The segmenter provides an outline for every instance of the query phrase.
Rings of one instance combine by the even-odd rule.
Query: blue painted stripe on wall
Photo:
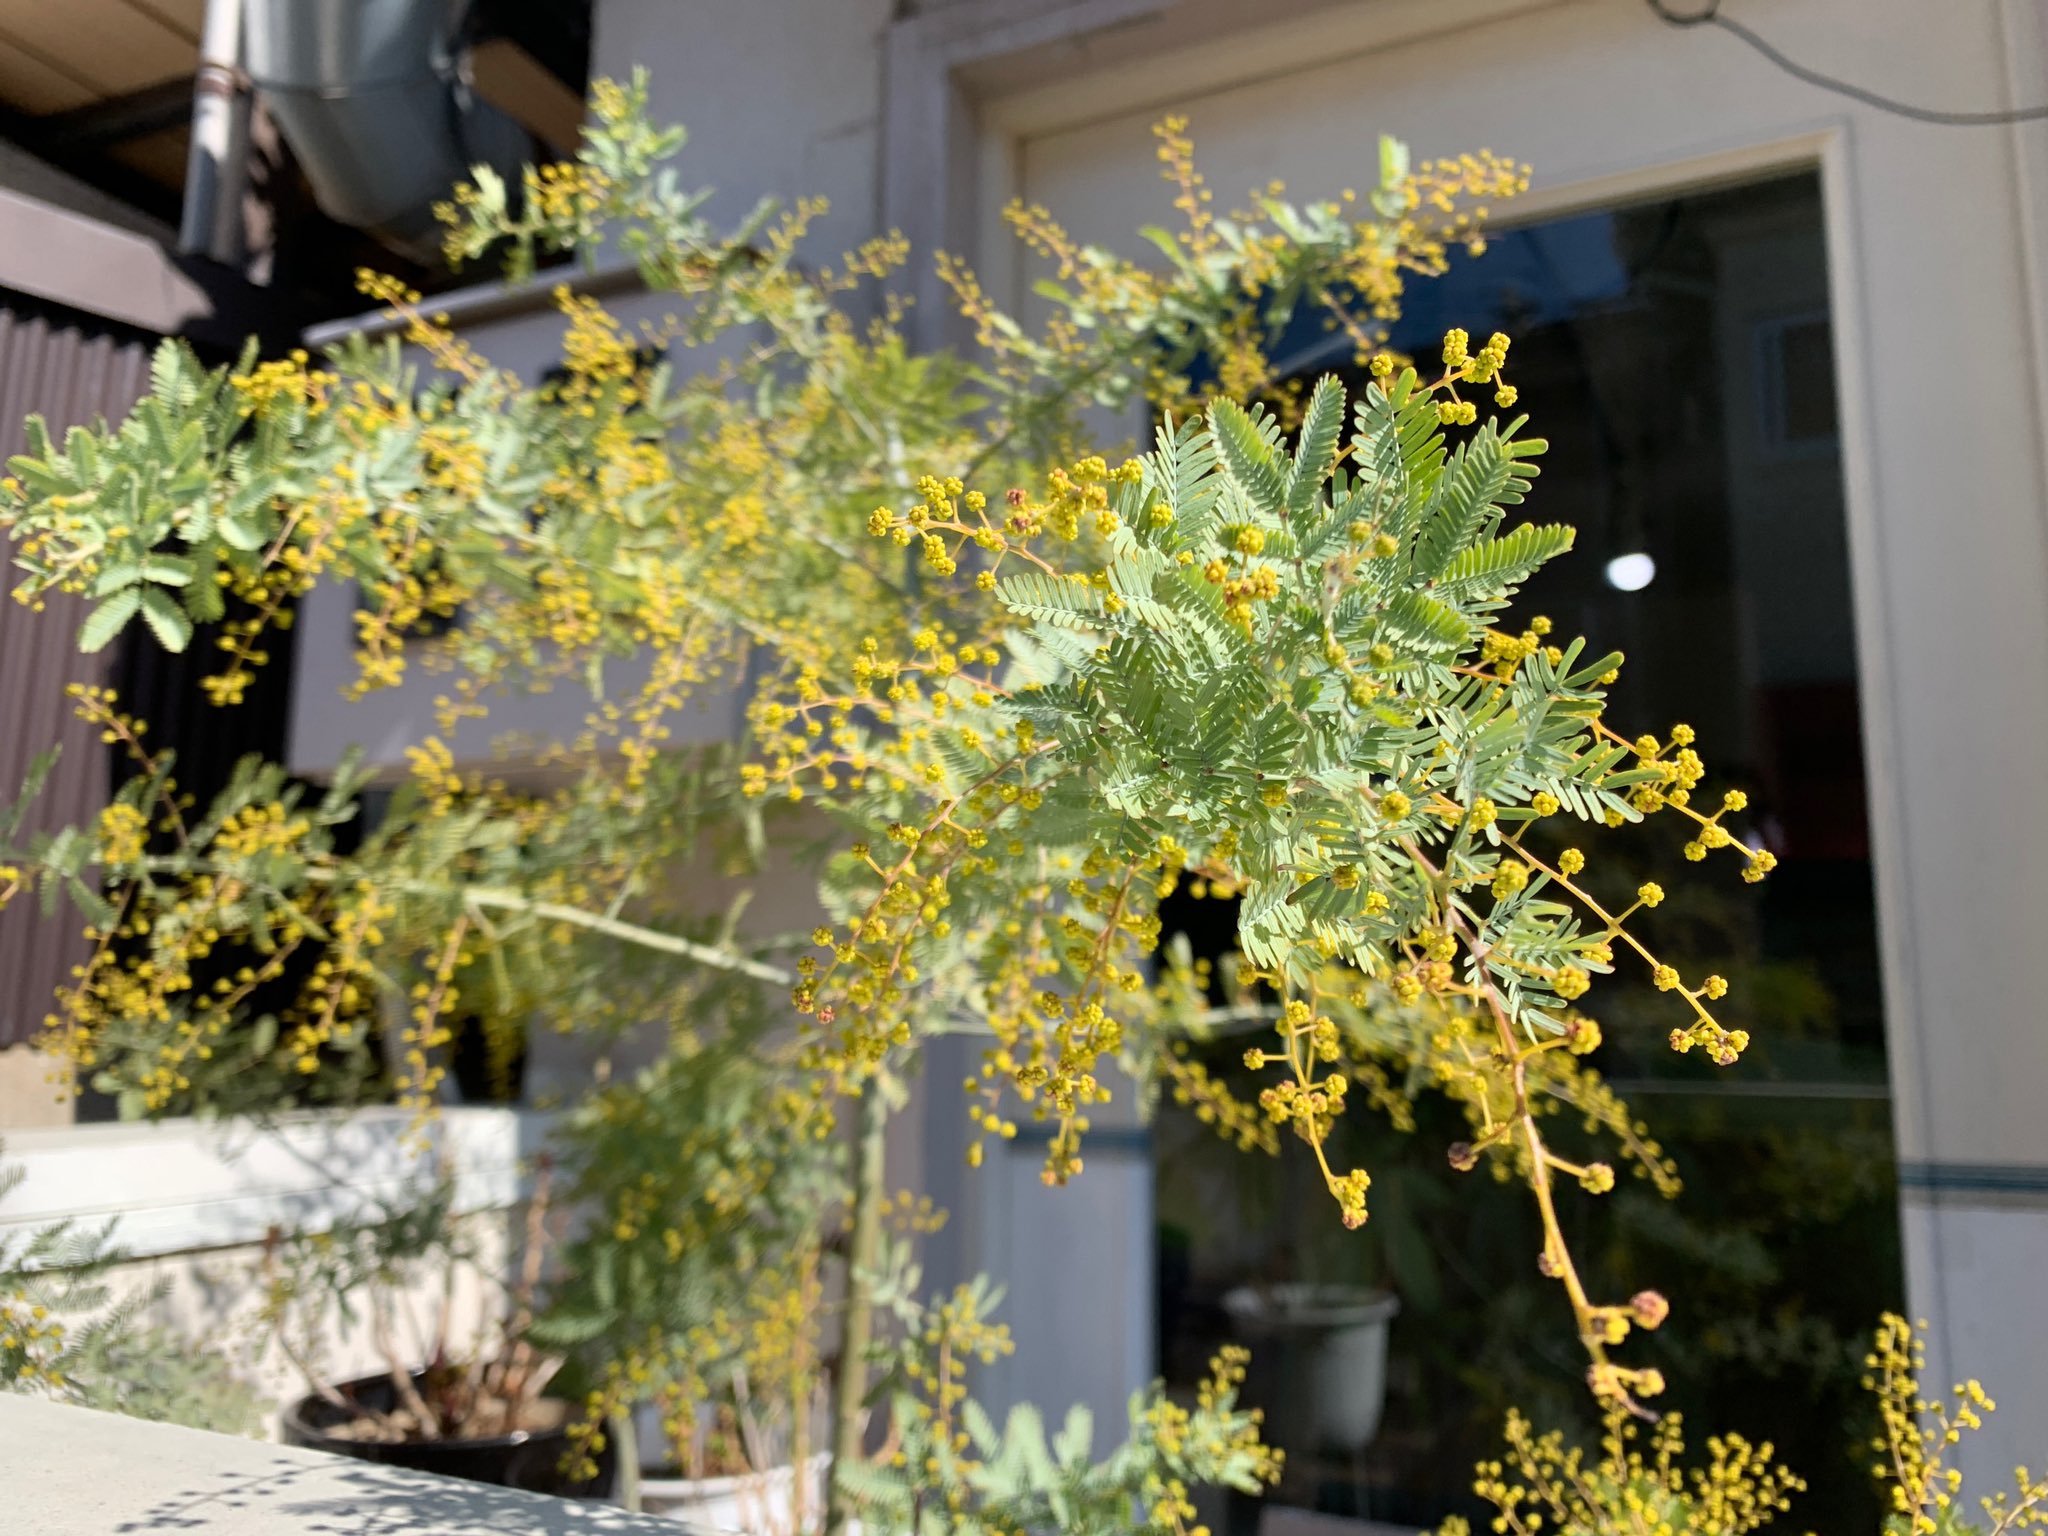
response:
[[[1898,1183],[1902,1190],[1985,1193],[2008,1192],[2023,1193],[2048,1192],[2048,1166],[2010,1164],[1903,1161],[1898,1166]]]
[[[1150,1154],[1152,1146],[1151,1132],[1146,1127],[1105,1127],[1084,1132],[1080,1141],[1084,1158],[1089,1151]],[[1012,1144],[1043,1146],[1050,1143],[1057,1128],[1050,1122],[1022,1121]]]

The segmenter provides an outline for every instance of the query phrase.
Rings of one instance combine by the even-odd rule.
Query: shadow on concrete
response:
[[[154,1536],[158,1533],[199,1532],[217,1536],[709,1536],[666,1518],[633,1515],[609,1505],[560,1499],[331,1458],[319,1465],[281,1455],[266,1469],[217,1473],[110,1528],[114,1536]]]

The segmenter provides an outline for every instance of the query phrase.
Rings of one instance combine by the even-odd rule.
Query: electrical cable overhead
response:
[[[2016,109],[1976,111],[1944,111],[1903,102],[1800,64],[1746,25],[1721,14],[1721,0],[1709,0],[1703,9],[1687,12],[1672,9],[1671,0],[1645,0],[1652,12],[1667,24],[1682,29],[1712,25],[1738,39],[1781,70],[1803,82],[1911,121],[1943,126],[1998,126],[2048,120],[2048,104]]]

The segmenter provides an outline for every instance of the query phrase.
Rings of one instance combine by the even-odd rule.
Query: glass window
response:
[[[1596,1060],[1677,1162],[1686,1189],[1675,1202],[1634,1181],[1602,1201],[1570,1201],[1577,1249],[1609,1297],[1653,1285],[1674,1299],[1672,1323],[1632,1349],[1664,1370],[1696,1436],[1727,1428],[1774,1441],[1812,1487],[1796,1516],[1815,1528],[1875,1527],[1879,1513],[1854,1445],[1862,1337],[1903,1292],[1819,182],[1807,174],[1538,223],[1495,236],[1489,251],[1413,288],[1394,346],[1433,361],[1446,328],[1512,336],[1511,375],[1550,448],[1527,512],[1578,527],[1578,549],[1539,577],[1519,609],[1627,656],[1613,714],[1630,731],[1694,725],[1713,789],[1745,787],[1748,826],[1782,861],[1769,882],[1748,887],[1723,865],[1687,866],[1674,817],[1603,839],[1593,884],[1620,893],[1656,873],[1674,894],[1644,927],[1688,976],[1719,971],[1733,983],[1730,1012],[1757,1042],[1732,1071],[1669,1051],[1670,999],[1625,976],[1592,994],[1609,1043]],[[1374,1172],[1373,1218],[1361,1234],[1343,1232],[1297,1146],[1270,1162],[1235,1152],[1183,1111],[1165,1110],[1157,1136],[1161,1366],[1175,1383],[1191,1381],[1213,1344],[1237,1336],[1264,1352],[1281,1419],[1312,1442],[1292,1446],[1280,1503],[1419,1526],[1471,1504],[1471,1463],[1494,1450],[1510,1402],[1591,1442],[1586,1399],[1563,1296],[1534,1269],[1539,1240],[1525,1191],[1447,1168],[1443,1149],[1464,1132],[1456,1111],[1424,1099],[1411,1133],[1352,1114],[1343,1152]],[[1344,1444],[1340,1395],[1359,1367],[1318,1369],[1367,1347],[1332,1318],[1310,1351],[1243,1313],[1241,1287],[1259,1281],[1392,1292],[1401,1308],[1388,1327],[1384,1413],[1369,1440]],[[1176,894],[1166,921],[1211,955],[1229,942],[1231,913]],[[1289,366],[1305,376],[1335,370],[1361,388],[1347,348],[1306,333]],[[1212,1071],[1241,1076],[1242,1039],[1204,1048]],[[1251,1506],[1226,1513],[1229,1530],[1258,1528]]]

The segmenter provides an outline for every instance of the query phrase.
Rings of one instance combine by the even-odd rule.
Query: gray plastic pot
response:
[[[1242,1341],[1253,1351],[1246,1397],[1266,1410],[1266,1438],[1284,1450],[1355,1453],[1371,1442],[1379,1427],[1384,1401],[1388,1328],[1399,1309],[1398,1299],[1388,1292],[1342,1285],[1285,1284],[1237,1287],[1224,1295],[1223,1305]]]

